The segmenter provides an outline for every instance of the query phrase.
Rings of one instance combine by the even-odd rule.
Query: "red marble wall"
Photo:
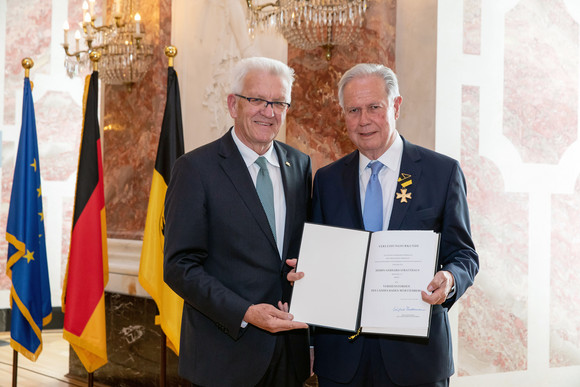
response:
[[[349,46],[334,47],[330,61],[325,60],[325,51],[321,48],[310,51],[301,50],[289,45],[288,52],[288,64],[296,71],[296,79],[293,89],[292,106],[287,115],[287,143],[310,155],[313,162],[313,172],[355,149],[347,135],[338,100],[337,84],[344,72],[356,64],[362,62],[381,63],[394,69],[395,61],[395,42],[396,0],[369,0],[363,29],[357,41]]]
[[[129,92],[125,86],[104,86],[104,117],[102,125],[104,129],[104,155],[103,162],[105,181],[105,195],[107,214],[107,233],[109,238],[134,239],[142,239],[146,216],[150,187],[165,104],[168,60],[164,54],[164,47],[171,43],[171,0],[142,0],[136,4],[147,36],[146,42],[153,45],[154,59],[150,69],[142,81],[134,85]],[[109,10],[113,0],[109,0]]]

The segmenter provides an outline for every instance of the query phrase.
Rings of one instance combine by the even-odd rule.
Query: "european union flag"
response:
[[[6,239],[9,243],[8,250],[7,274],[12,280],[10,299],[12,309],[11,320],[11,347],[32,361],[35,361],[42,350],[41,330],[52,319],[52,310],[45,240],[41,184],[35,116],[30,82],[29,78],[25,78],[23,103],[22,124],[15,167],[7,225]]]

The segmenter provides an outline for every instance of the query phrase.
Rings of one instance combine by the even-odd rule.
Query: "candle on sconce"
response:
[[[95,13],[94,10],[95,0],[89,0],[89,10],[91,17],[93,17]]]
[[[141,17],[139,13],[136,13],[134,17],[136,25],[136,35],[140,35],[140,25]]]
[[[86,23],[87,21],[87,17],[89,6],[87,1],[85,0],[82,4],[83,18],[83,22]],[[90,20],[90,14],[89,16],[89,22]]]
[[[91,18],[91,14],[89,12],[85,12],[83,20],[84,24],[90,24],[92,20]]]
[[[121,5],[120,0],[114,0],[113,7],[113,16],[116,17],[120,17],[121,15]]]
[[[76,42],[75,44],[76,50],[76,52],[79,52],[80,50],[80,41],[81,35],[79,30],[76,30],[74,37]]]
[[[68,35],[69,25],[68,21],[65,20],[64,24],[63,22],[64,38],[64,45],[67,46],[68,46]]]

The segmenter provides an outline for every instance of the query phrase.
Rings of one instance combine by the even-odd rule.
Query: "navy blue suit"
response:
[[[303,227],[310,203],[311,185],[311,162],[308,156],[276,140],[273,145],[279,160],[287,210],[283,249],[280,253],[249,172],[229,132],[221,138],[186,154],[176,161],[166,195],[166,207],[164,280],[184,301],[179,362],[179,373],[196,384],[206,386],[255,386],[260,380],[270,363],[278,335],[288,336],[289,356],[293,360],[297,379],[304,380],[310,375],[308,333],[305,329],[278,334],[271,334],[252,325],[242,329],[240,325],[247,310],[252,304],[268,303],[276,306],[279,300],[288,301],[291,289],[286,277],[288,269],[284,259],[297,257]]]
[[[391,380],[400,385],[414,385],[436,382],[450,377],[454,371],[452,356],[451,336],[447,311],[462,294],[472,285],[479,266],[478,257],[471,239],[465,180],[458,162],[448,157],[410,143],[403,139],[404,145],[400,173],[411,174],[412,184],[406,188],[413,196],[405,203],[395,198],[388,230],[433,230],[441,234],[438,269],[451,272],[455,280],[455,294],[442,305],[435,305],[433,309],[429,339],[405,338],[381,335],[379,342],[384,365]],[[364,229],[361,206],[359,182],[359,152],[356,151],[319,170],[314,178],[313,203],[313,222],[323,224],[349,228]],[[339,383],[350,382],[359,366],[366,335],[361,335],[353,341],[348,339],[349,333],[317,327],[315,331],[315,358],[314,369],[316,374]],[[398,183],[396,192],[401,192],[401,187]]]

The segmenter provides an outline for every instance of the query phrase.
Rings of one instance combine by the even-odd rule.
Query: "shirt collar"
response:
[[[236,134],[234,129],[232,129],[231,132],[234,142],[240,152],[245,163],[247,167],[255,163],[255,162],[260,155],[259,155],[254,151],[242,142]],[[264,156],[269,163],[276,167],[280,167],[278,160],[277,154],[273,150],[274,148],[273,143],[270,147],[263,156]]]
[[[403,142],[398,132],[397,131],[396,137],[392,145],[388,148],[386,152],[381,155],[377,160],[390,169],[396,172],[399,169],[403,151]],[[359,175],[362,174],[365,169],[368,165],[371,160],[360,152],[359,153]]]

